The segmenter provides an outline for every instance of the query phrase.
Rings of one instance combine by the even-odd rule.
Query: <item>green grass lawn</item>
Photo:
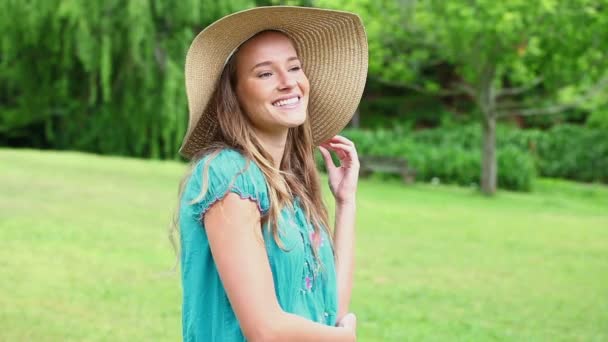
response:
[[[393,181],[362,180],[359,187],[357,267],[352,309],[359,318],[359,341],[608,341],[608,187],[547,180],[537,181],[534,194],[499,192],[495,198],[488,199],[467,188],[418,184],[407,187]],[[180,292],[179,273],[169,273],[175,259],[166,235],[168,223],[177,199],[177,184],[185,169],[184,164],[69,153],[0,149],[0,341],[175,341],[181,338]]]

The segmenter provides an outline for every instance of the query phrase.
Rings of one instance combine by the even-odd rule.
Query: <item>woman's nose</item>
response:
[[[284,71],[279,74],[279,85],[278,85],[280,89],[289,89],[294,87],[297,85],[297,81],[295,75],[290,74],[289,71]]]

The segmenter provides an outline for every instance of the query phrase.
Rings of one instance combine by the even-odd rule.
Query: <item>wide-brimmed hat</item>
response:
[[[318,145],[340,132],[348,123],[356,110],[361,98],[366,80],[368,64],[368,49],[365,31],[361,20],[356,14],[340,11],[289,6],[257,7],[256,8],[235,13],[222,18],[207,27],[195,37],[188,51],[185,66],[185,77],[189,111],[188,129],[179,152],[186,158],[190,158],[217,137],[219,126],[215,113],[208,105],[218,84],[222,72],[228,60],[239,46],[257,33],[267,30],[278,30],[290,37],[294,43],[311,87],[308,108],[314,143]]]

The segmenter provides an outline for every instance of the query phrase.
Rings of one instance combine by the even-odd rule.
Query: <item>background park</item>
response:
[[[205,26],[230,12],[263,5],[294,5],[340,9],[358,13],[365,23],[369,42],[369,73],[363,100],[344,134],[356,142],[360,155],[377,171],[359,181],[357,268],[351,309],[358,315],[358,337],[362,341],[608,341],[608,0],[391,0],[226,1],[110,0],[1,0],[0,5],[0,281],[0,341],[176,341],[181,337],[181,288],[167,229],[177,203],[177,186],[188,165],[177,153],[188,122],[182,65],[190,42]],[[407,162],[408,183],[402,180],[399,160]]]

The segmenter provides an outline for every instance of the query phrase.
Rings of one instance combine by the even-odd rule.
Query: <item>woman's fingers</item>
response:
[[[347,161],[358,162],[358,158],[356,150],[353,143],[353,145],[342,143],[335,143],[331,142],[324,145],[337,153],[341,161]]]
[[[340,166],[344,165],[349,168],[358,166],[359,162],[356,149],[354,143],[346,138],[338,135],[336,135],[319,146],[324,149],[323,155],[327,163],[327,156],[331,158],[329,150],[334,151],[337,155],[340,161]],[[326,157],[325,152],[328,152]],[[332,163],[333,166],[333,160]]]
[[[334,150],[341,148],[342,150],[347,151],[353,153],[353,151],[356,155],[356,151],[355,144],[351,141],[344,137],[337,135],[327,141],[323,144],[322,145],[331,149]]]
[[[354,147],[354,142],[342,136],[338,135],[335,136],[328,140],[328,142],[342,143],[348,145],[350,145]]]
[[[325,161],[327,169],[329,170],[330,169],[336,168],[330,153],[325,147],[321,146],[319,146],[319,149]]]
[[[340,149],[346,151],[354,151],[354,145],[351,145],[339,142],[332,142],[328,143],[328,146],[333,149]]]

